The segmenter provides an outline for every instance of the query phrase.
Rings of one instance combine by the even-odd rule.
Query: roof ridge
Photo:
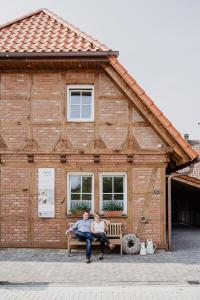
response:
[[[45,8],[41,8],[43,9],[39,9],[31,12],[20,17],[18,17],[14,19],[11,21],[5,22],[4,24],[0,25],[0,30],[15,23],[23,20],[27,18],[40,13],[40,12],[44,12]]]
[[[50,10],[46,8],[42,8],[35,11],[33,11],[27,14],[15,19],[11,21],[9,21],[0,26],[0,30],[17,22],[19,22],[34,15],[38,14],[42,12],[54,19],[58,22],[68,27],[77,34],[81,36],[84,40],[85,39],[92,44],[93,44],[102,51],[107,51],[112,50],[105,45],[101,43],[96,39],[82,31],[77,27],[60,17],[56,14],[50,11]]]
[[[49,9],[45,8],[41,10],[49,15],[51,17],[52,17],[58,21],[58,22],[63,23],[63,24],[68,26],[73,31],[74,31],[83,38],[88,40],[90,42],[94,44],[95,44],[95,46],[99,48],[103,51],[104,51],[112,50],[105,45],[101,43],[96,39],[93,38],[93,37],[82,31],[77,27],[76,27],[72,24],[56,14],[50,11]]]

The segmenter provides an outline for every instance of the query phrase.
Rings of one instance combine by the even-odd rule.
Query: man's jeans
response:
[[[91,257],[91,253],[92,241],[93,238],[91,233],[89,232],[83,232],[76,230],[75,229],[75,234],[78,238],[78,239],[82,241],[86,241],[86,257],[89,258]]]

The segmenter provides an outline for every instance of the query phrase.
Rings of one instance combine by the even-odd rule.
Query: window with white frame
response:
[[[100,194],[101,206],[101,210],[103,210],[107,207],[112,207],[114,211],[115,209],[113,208],[118,207],[117,211],[121,206],[121,209],[126,215],[127,211],[127,174],[125,173],[101,173],[100,176]]]
[[[67,177],[67,185],[68,197],[67,195],[68,203],[68,212],[72,212],[78,210],[89,210],[93,211],[94,203],[93,204],[94,192],[94,183],[93,174],[91,173],[69,173]]]
[[[67,120],[70,121],[84,122],[90,121],[94,121],[94,86],[92,85],[68,85],[67,88]]]

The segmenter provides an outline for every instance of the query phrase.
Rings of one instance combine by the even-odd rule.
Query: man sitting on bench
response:
[[[98,233],[98,230],[93,230],[95,229],[94,227],[95,223],[93,219],[89,219],[89,213],[88,211],[84,211],[82,217],[82,219],[76,222],[71,228],[66,231],[66,234],[70,234],[68,233],[73,232],[77,238],[81,241],[85,241],[86,243],[86,263],[90,263],[91,254],[92,240],[99,240],[100,244],[101,252],[100,260],[103,256],[103,250],[105,246],[106,240],[110,249],[112,249],[115,247],[106,239],[106,235],[101,233]],[[110,221],[106,220],[101,220],[101,222],[103,222],[105,227],[107,227],[110,223]]]
[[[84,211],[82,217],[82,219],[77,221],[71,228],[66,231],[66,234],[69,234],[70,232],[74,232],[77,238],[82,241],[86,241],[86,263],[90,263],[91,253],[92,241],[93,239],[91,231],[91,222],[94,220],[90,219],[89,220],[89,215],[88,211]]]

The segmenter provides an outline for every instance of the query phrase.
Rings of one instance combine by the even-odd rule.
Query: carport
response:
[[[179,177],[175,177],[172,181],[172,225],[178,224],[182,224],[196,226],[200,226],[200,180],[189,176],[183,176]]]
[[[169,250],[172,250],[172,243],[173,245],[173,249],[177,247],[176,242],[180,243],[180,241],[194,237],[193,231],[200,231],[200,140],[189,140],[189,135],[183,135],[187,141],[198,154],[199,152],[199,157],[193,162],[189,165],[183,169],[179,170],[175,173],[173,173],[168,176],[167,183],[168,190],[167,197],[168,200],[167,205],[168,209],[167,214],[168,238],[168,242]],[[175,239],[171,237],[176,237]],[[168,210],[170,213],[169,215]]]

